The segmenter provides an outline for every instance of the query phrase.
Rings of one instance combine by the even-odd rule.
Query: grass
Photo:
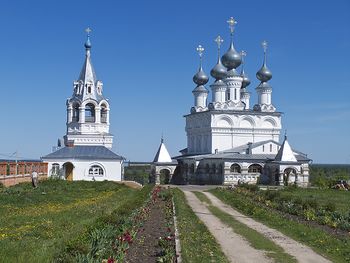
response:
[[[183,262],[195,263],[216,262],[224,263],[229,262],[221,250],[219,245],[204,224],[195,214],[187,203],[183,192],[178,189],[174,189],[174,200],[177,218],[181,247],[181,253]]]
[[[0,258],[5,262],[51,262],[71,240],[82,237],[87,231],[99,218],[108,216],[120,206],[133,200],[133,198],[138,191],[125,186],[110,182],[71,182],[63,181],[49,180],[40,183],[39,188],[33,189],[30,184],[22,184],[7,188],[0,189]]]
[[[193,192],[200,201],[208,204],[208,208],[211,213],[218,218],[225,224],[229,226],[235,233],[241,236],[248,241],[250,245],[254,248],[258,250],[263,250],[267,257],[274,259],[275,262],[282,262],[286,263],[297,262],[295,258],[286,253],[283,248],[277,245],[272,241],[261,234],[255,230],[250,228],[244,224],[233,218],[232,216],[216,207],[211,205],[211,200],[204,194],[200,192]]]
[[[346,191],[342,191],[331,189],[325,189],[319,190],[321,189],[305,188],[287,188],[280,191],[279,192],[281,196],[286,198],[293,199],[304,199],[302,200],[308,199],[315,200],[321,206],[326,206],[331,203],[334,206],[335,210],[344,213],[350,212],[350,192]]]
[[[278,230],[296,240],[309,246],[318,253],[328,258],[334,262],[350,262],[350,238],[338,238],[325,232],[321,229],[309,226],[284,217],[280,214],[272,210],[260,206],[249,198],[241,195],[233,191],[218,189],[214,189],[209,191],[211,192],[225,203],[233,207],[246,215],[251,217],[264,224]]]

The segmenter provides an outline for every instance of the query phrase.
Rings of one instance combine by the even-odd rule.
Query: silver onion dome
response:
[[[210,73],[212,77],[216,79],[217,80],[221,80],[225,78],[227,71],[223,64],[222,63],[220,58],[219,58],[217,63],[213,68]]]
[[[193,77],[193,79],[194,83],[198,85],[198,86],[203,85],[204,85],[208,82],[209,78],[203,70],[202,66],[201,65],[198,71]]]
[[[264,64],[261,68],[256,74],[257,78],[262,82],[266,82],[270,80],[272,77],[272,72],[268,69],[266,65]]]
[[[241,56],[235,49],[232,40],[229,48],[226,53],[222,56],[222,62],[225,67],[229,70],[236,69],[239,65],[240,67],[241,61],[242,61]]]
[[[269,68],[268,68],[266,64],[267,64],[267,43],[268,42],[264,41],[262,42],[262,46],[264,50],[264,58],[263,65],[260,69],[256,74],[256,76],[261,82],[265,82],[269,81],[272,77],[272,73]]]

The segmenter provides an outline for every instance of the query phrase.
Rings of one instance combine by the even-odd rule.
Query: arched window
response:
[[[101,167],[98,165],[94,165],[90,167],[89,172],[89,176],[102,176],[104,175],[104,171],[103,171],[102,167]]]
[[[248,169],[248,173],[261,173],[262,171],[262,166],[258,164],[254,164],[250,165]]]
[[[107,123],[107,108],[105,104],[102,104],[101,107],[101,123]]]
[[[79,120],[79,103],[78,105],[77,103],[73,105],[73,112],[72,121],[74,122],[78,122]]]
[[[272,144],[270,144],[270,152],[272,152]]]
[[[233,173],[241,173],[241,167],[237,164],[232,164],[230,168],[230,172]]]
[[[60,165],[58,163],[54,163],[53,165],[52,163],[52,167],[51,174],[53,176],[57,176],[59,175]]]
[[[85,122],[95,122],[95,106],[92,104],[90,103],[85,106]]]

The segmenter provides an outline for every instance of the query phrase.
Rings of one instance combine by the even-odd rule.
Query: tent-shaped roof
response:
[[[275,161],[280,162],[297,162],[297,159],[294,154],[287,140],[287,136],[285,136],[284,140],[275,158]]]
[[[157,152],[154,158],[153,162],[156,163],[172,163],[172,160],[168,151],[164,143],[164,141],[165,140],[161,139],[161,143]]]

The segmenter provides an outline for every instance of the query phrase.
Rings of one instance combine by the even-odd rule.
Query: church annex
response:
[[[267,41],[262,42],[264,53],[262,66],[256,74],[259,84],[255,89],[258,97],[257,103],[251,106],[249,88],[250,81],[244,70],[244,59],[246,52],[237,52],[234,47],[233,36],[235,26],[237,22],[231,17],[228,21],[230,32],[230,45],[226,53],[221,58],[220,49],[223,40],[219,35],[215,40],[218,47],[218,59],[216,64],[210,72],[214,80],[210,86],[212,98],[211,102],[207,103],[209,91],[205,86],[209,80],[202,66],[202,56],[205,48],[198,46],[197,50],[200,57],[200,64],[198,72],[194,75],[193,80],[196,86],[192,92],[194,96],[194,104],[189,114],[185,115],[186,120],[187,148],[180,151],[183,155],[176,157],[178,162],[177,175],[184,183],[199,184],[236,184],[240,182],[269,184],[273,185],[296,184],[300,186],[307,186],[309,179],[309,161],[307,155],[291,148],[286,137],[280,143],[280,134],[282,129],[281,114],[272,103],[272,87],[269,82],[272,78],[272,74],[267,65]],[[242,68],[238,74],[238,67]]]
[[[67,120],[66,124],[67,128],[66,134],[64,137],[64,147],[58,146],[55,151],[43,157],[42,160],[48,163],[48,176],[63,178],[67,180],[93,180],[100,181],[105,180],[118,181],[122,181],[122,165],[124,158],[111,151],[113,143],[113,135],[109,133],[109,129],[110,123],[109,119],[110,107],[108,100],[103,96],[103,85],[102,81],[98,80],[91,61],[91,44],[89,34],[91,30],[87,28],[87,40],[85,44],[86,53],[85,60],[80,74],[78,80],[73,82],[73,95],[66,101],[67,109]]]

